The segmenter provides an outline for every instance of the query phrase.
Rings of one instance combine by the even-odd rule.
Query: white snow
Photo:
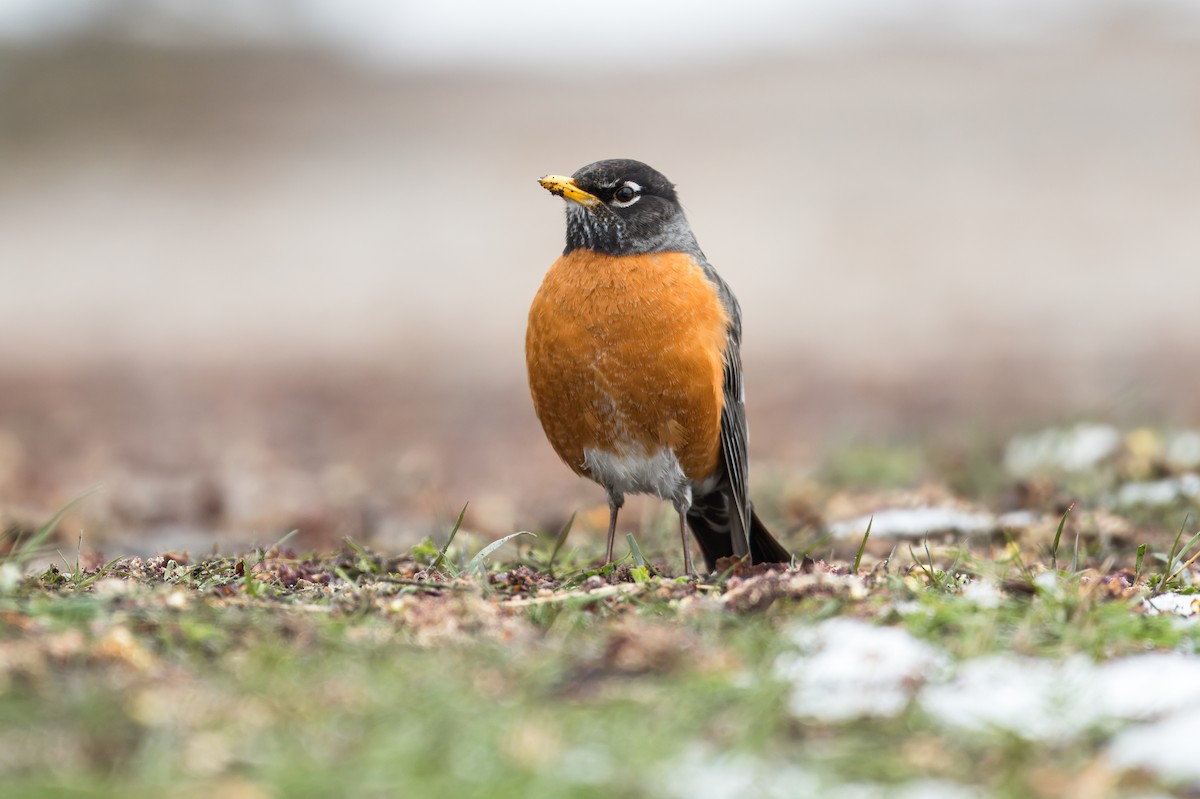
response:
[[[821,795],[821,781],[815,773],[796,765],[774,763],[747,755],[718,751],[706,746],[693,745],[665,769],[660,781],[662,794],[683,799],[724,799],[737,796],[750,796],[771,799]]]
[[[1200,784],[1200,759],[1196,755],[1196,743],[1200,738],[1200,714],[1194,707],[1166,717],[1154,723],[1132,727],[1119,732],[1111,741],[1108,748],[1109,758],[1116,767],[1124,769],[1144,769],[1169,780]]]
[[[993,609],[1000,606],[1004,599],[1004,595],[993,581],[982,579],[975,579],[964,586],[961,592],[962,598],[984,609]]]
[[[879,627],[858,620],[839,618],[793,631],[792,636],[801,652],[779,657],[775,665],[775,675],[793,684],[788,706],[795,715],[822,721],[838,722],[867,717],[887,717],[896,715],[904,710],[918,686],[930,677],[942,674],[948,663],[946,655],[899,628]]]
[[[1103,460],[1116,452],[1121,442],[1121,435],[1114,426],[1097,424],[1080,424],[1070,428],[1055,428],[1012,439],[1006,448],[1005,465],[1009,472],[1015,475],[1024,476],[1048,470],[1085,471],[1093,468]]]
[[[826,799],[977,799],[984,794],[974,788],[942,780],[928,779],[890,785],[874,783],[837,783],[820,775],[816,770],[799,765],[719,751],[707,746],[693,745],[684,751],[660,776],[661,794],[682,799],[725,799],[729,797],[753,797],[765,799],[805,799],[816,796]]]
[[[1111,717],[1124,720],[1149,719],[1169,713],[1183,707],[1190,707],[1200,711],[1200,657],[1174,653],[1154,653],[1128,657],[1107,662],[1096,667],[1097,674],[1096,683],[1102,712]]]
[[[907,538],[918,539],[933,533],[954,532],[967,534],[989,532],[997,528],[997,517],[985,512],[968,512],[952,508],[928,506],[912,508],[892,508],[844,521],[829,523],[827,531],[835,539],[861,539],[870,522],[872,538]]]
[[[925,687],[918,700],[923,710],[946,725],[973,731],[1001,730],[1029,740],[1064,741],[1091,729],[1116,723],[1151,719],[1185,706],[1200,710],[1200,658],[1170,653],[1157,653],[1127,657],[1098,665],[1079,655],[1061,662],[1008,655],[989,656],[964,663],[950,682]]]
[[[1169,437],[1166,445],[1165,460],[1171,466],[1177,469],[1193,469],[1200,468],[1200,432],[1192,431],[1184,431],[1173,434]]]
[[[1046,660],[1000,655],[976,659],[963,664],[953,680],[945,684],[928,686],[921,694],[919,702],[924,711],[948,726],[974,731],[1006,731],[1030,740],[1068,739],[1096,723],[1101,717],[1094,703],[1090,686],[1093,670],[1086,658],[1074,657],[1060,663]]]
[[[1126,657],[1098,664],[1079,654],[1060,661],[1004,654],[970,659],[952,670],[945,654],[899,628],[879,627],[854,619],[834,619],[791,631],[798,651],[777,659],[774,674],[792,684],[788,707],[797,717],[830,723],[899,715],[914,698],[922,710],[944,726],[976,733],[1002,732],[1032,741],[1066,742],[1092,730],[1109,730],[1132,724],[1120,736],[1123,756],[1140,763],[1148,757],[1144,738],[1130,730],[1145,729],[1148,736],[1181,713],[1200,735],[1200,657],[1179,653],[1152,653]],[[1163,772],[1174,761],[1166,753],[1154,769]],[[1173,721],[1163,729],[1173,731],[1183,721]],[[1200,780],[1200,766],[1183,766],[1179,769],[1193,768]]]
[[[834,723],[898,715],[913,703],[942,726],[979,735],[1002,733],[1037,742],[1066,743],[1088,733],[1114,733],[1107,750],[1113,764],[1120,769],[1143,768],[1171,781],[1186,781],[1200,785],[1200,758],[1195,757],[1194,742],[1200,739],[1200,656],[1178,652],[1133,655],[1097,664],[1080,654],[1062,660],[1003,654],[980,657],[952,666],[947,655],[898,628],[876,626],[844,617],[790,631],[798,651],[777,658],[774,674],[792,685],[788,708],[800,719]],[[670,792],[679,796],[724,796],[743,791],[762,796],[818,795],[840,799],[931,797],[962,799],[980,795],[974,788],[950,783],[911,783],[893,786],[857,783],[821,787],[819,774],[798,770],[784,780],[771,765],[716,754],[701,758],[695,776]],[[996,588],[980,581],[975,591],[985,603]]]
[[[1119,506],[1144,505],[1157,506],[1169,504],[1180,498],[1200,496],[1200,475],[1188,473],[1180,476],[1153,481],[1146,481],[1126,483],[1119,488],[1114,499],[1115,503]]]
[[[978,789],[945,781],[929,779],[910,782],[892,786],[869,783],[855,783],[844,785],[823,794],[826,799],[975,799],[983,795]]]
[[[1173,614],[1187,618],[1197,615],[1200,611],[1200,595],[1188,594],[1180,594],[1172,592],[1148,598],[1142,601],[1148,615]]]

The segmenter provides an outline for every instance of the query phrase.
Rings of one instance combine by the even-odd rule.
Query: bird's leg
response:
[[[624,496],[610,492],[608,497],[610,510],[610,518],[608,531],[605,564],[606,565],[612,562],[614,542],[618,513],[623,504]]]
[[[693,576],[696,574],[693,562],[690,545],[690,538],[685,513],[679,513],[680,525],[680,532],[685,564],[685,573],[689,576]]]

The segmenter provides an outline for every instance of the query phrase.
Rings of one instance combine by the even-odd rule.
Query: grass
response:
[[[1165,568],[1154,588],[1154,594],[1162,593],[1170,585],[1175,584],[1178,589],[1177,579],[1200,557],[1200,551],[1193,555],[1184,562],[1177,564],[1200,540],[1200,533],[1195,534],[1181,549],[1179,543],[1190,518],[1189,514],[1185,519],[1174,539],[1170,550],[1165,559]]]
[[[46,521],[34,530],[26,531],[16,525],[0,531],[0,569],[4,569],[7,573],[6,581],[11,580],[11,575],[15,572],[19,572],[31,561],[52,551],[48,543],[63,518],[92,492],[87,492],[65,504]],[[75,569],[78,571],[78,560]]]
[[[843,726],[798,726],[783,704],[786,688],[771,676],[771,663],[787,646],[780,632],[798,623],[845,615],[898,625],[962,658],[1003,651],[1057,657],[1080,653],[1096,658],[1196,645],[1196,633],[1167,619],[1132,612],[1136,591],[1112,596],[1081,576],[1062,578],[1060,591],[1016,592],[986,611],[957,597],[960,573],[924,548],[921,564],[904,571],[837,578],[824,588],[770,588],[771,575],[731,577],[731,590],[758,582],[775,592],[767,604],[722,603],[723,588],[652,575],[639,548],[633,567],[565,573],[561,579],[514,564],[437,572],[420,556],[387,559],[349,542],[344,552],[324,557],[278,549],[196,562],[117,561],[102,575],[47,569],[0,596],[0,767],[13,794],[28,797],[182,795],[217,792],[241,796],[418,795],[475,796],[659,796],[696,750],[804,766],[833,783],[901,781],[924,774],[907,747],[888,744],[913,737],[940,749],[935,773],[1007,796],[1043,795],[1031,780],[1046,768],[1082,771],[1095,761],[1094,745],[1045,752],[1010,741],[987,770],[975,769],[979,743],[945,736],[913,711],[897,719]],[[1009,566],[991,579],[1018,579],[1020,570]]]
[[[67,559],[30,570],[49,550],[53,525],[8,544],[0,587],[0,774],[6,795],[26,797],[307,796],[604,797],[791,795],[797,784],[819,785],[818,796],[887,795],[890,788],[933,778],[996,797],[1131,796],[1186,788],[1150,774],[1115,771],[1104,751],[1113,730],[1098,729],[1066,741],[1034,742],[1009,734],[964,734],[945,728],[913,701],[894,716],[835,722],[794,716],[775,664],[794,650],[793,631],[838,618],[903,629],[957,663],[999,654],[1060,660],[1079,655],[1098,662],[1150,652],[1195,652],[1200,640],[1196,625],[1144,612],[1144,599],[1159,592],[1192,590],[1197,538],[1186,539],[1190,521],[1175,518],[1171,532],[1139,526],[1135,542],[1100,540],[1083,521],[1102,501],[1086,494],[1058,513],[1053,539],[920,540],[910,550],[869,527],[840,560],[771,571],[728,565],[718,579],[681,579],[673,535],[626,537],[628,555],[602,568],[586,559],[603,545],[599,538],[566,541],[574,521],[535,539],[522,532],[475,549],[460,534],[464,512],[445,535],[390,556],[348,539],[338,553],[296,552],[288,535],[269,548],[199,559],[118,559],[91,571]],[[894,476],[875,452],[864,471]],[[1070,569],[1062,569],[1064,538],[1076,541]],[[971,591],[990,586],[985,602]]]

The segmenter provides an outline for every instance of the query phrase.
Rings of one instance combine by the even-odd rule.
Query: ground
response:
[[[0,768],[15,796],[279,795],[605,796],[1084,797],[1176,796],[1200,785],[1190,748],[1200,699],[1191,512],[1195,498],[1177,464],[1195,442],[1191,435],[1080,425],[1013,440],[1005,450],[998,484],[971,500],[943,485],[902,489],[917,454],[911,448],[840,454],[829,463],[808,502],[847,518],[788,533],[796,562],[760,568],[727,561],[714,576],[682,578],[667,517],[628,537],[617,565],[599,567],[600,540],[581,525],[487,542],[454,526],[398,555],[377,554],[346,538],[336,552],[299,552],[291,539],[222,557],[173,552],[104,562],[82,550],[45,556],[55,518],[37,529],[11,530],[0,575]],[[1020,489],[1046,512],[995,514],[1002,497]],[[759,503],[777,518],[787,493]]]
[[[902,39],[823,55],[767,54],[745,61],[613,76],[390,72],[304,52],[78,42],[0,51],[0,320],[0,781],[12,796],[505,796],[1148,797],[1198,794],[1195,563],[1200,461],[1195,219],[1200,211],[1200,50],[1183,34],[1130,20],[1087,33],[987,48]],[[534,180],[615,155],[644,159],[676,180],[698,238],[743,305],[752,498],[797,561],[682,580],[671,509],[641,498],[625,507],[616,569],[599,568],[607,514],[601,491],[556,461],[531,411],[521,351],[527,305],[562,244],[561,204]],[[547,115],[584,91],[589,114],[568,126]]]

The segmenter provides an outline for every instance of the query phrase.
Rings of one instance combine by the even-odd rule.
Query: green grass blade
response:
[[[936,571],[928,541],[928,537],[923,540],[923,545],[929,565],[929,572],[930,576],[938,590],[943,590],[945,578],[944,573],[941,579],[936,578]]]
[[[929,565],[927,566],[918,557],[910,544],[908,548],[911,557],[914,563],[920,567],[922,571],[926,573],[931,585],[937,586],[937,582],[935,573],[933,569],[932,556],[929,557]],[[929,553],[927,539],[926,538],[925,543],[926,552]]]
[[[102,566],[94,573],[76,581],[75,587],[77,590],[86,588],[101,578],[107,575],[116,564],[124,559],[123,557],[118,557],[111,560],[106,564]]]
[[[812,541],[808,545],[803,551],[799,552],[799,561],[802,562],[805,557],[810,557],[812,552],[828,543],[832,540],[832,536],[828,534],[822,534]]]
[[[576,516],[574,511],[560,530],[556,537],[547,568],[547,572],[553,573],[553,565],[573,526]]]
[[[347,573],[343,567],[339,566],[335,566],[333,570],[335,575],[341,580],[353,588],[357,591],[358,587],[358,582],[357,578],[353,578]]]
[[[646,561],[634,536],[632,533],[627,533],[627,540],[630,550],[635,562],[636,566],[646,568]]]
[[[469,503],[465,503],[462,508],[445,544],[441,549],[430,567],[435,569],[446,562],[446,555],[454,539],[461,527]]]
[[[71,499],[58,510],[25,541],[15,540],[11,550],[5,554],[0,554],[0,563],[11,562],[20,567],[37,554],[44,543],[54,531],[59,523],[72,508],[100,489],[95,487]]]
[[[1174,539],[1170,552],[1167,557],[1165,567],[1163,573],[1158,581],[1152,595],[1160,594],[1169,580],[1169,576],[1174,570],[1175,559],[1179,551],[1179,543],[1190,517],[1190,513],[1185,515],[1184,520]]]
[[[1174,579],[1182,573],[1200,558],[1200,552],[1196,552],[1192,557],[1185,561],[1166,578],[1167,583]],[[1190,551],[1200,539],[1200,532],[1190,539],[1186,546],[1181,549],[1178,554],[1180,558]]]
[[[74,568],[73,580],[78,584],[81,574],[81,558],[83,535],[83,531],[81,528],[77,541],[77,547]]]
[[[1051,570],[1057,571],[1057,554],[1066,520],[1073,509],[1075,503],[1071,503],[1060,520],[1051,548],[1050,556],[1051,558]]]
[[[521,536],[526,536],[537,537],[534,533],[527,531],[519,531],[503,537],[486,546],[477,553],[467,565],[465,571],[470,572],[481,569],[485,559],[494,552],[506,543],[511,540]]]
[[[1138,584],[1141,580],[1144,558],[1147,548],[1147,544],[1143,543],[1137,547],[1135,566],[1135,574],[1134,585]]]
[[[347,545],[353,550],[358,559],[357,566],[360,572],[376,575],[382,572],[382,564],[363,547],[356,542],[349,536],[345,536],[343,539]]]
[[[299,534],[299,529],[293,529],[277,540],[272,546],[267,549],[268,552],[272,550],[277,550],[281,549],[283,545],[294,537]]]
[[[858,573],[862,557],[869,538],[873,523],[873,514],[869,520],[867,527],[859,547],[853,565],[852,574],[857,575]]]
[[[244,568],[244,583],[247,595],[252,598],[259,598],[262,594],[261,582],[255,577],[251,566],[247,564]]]

